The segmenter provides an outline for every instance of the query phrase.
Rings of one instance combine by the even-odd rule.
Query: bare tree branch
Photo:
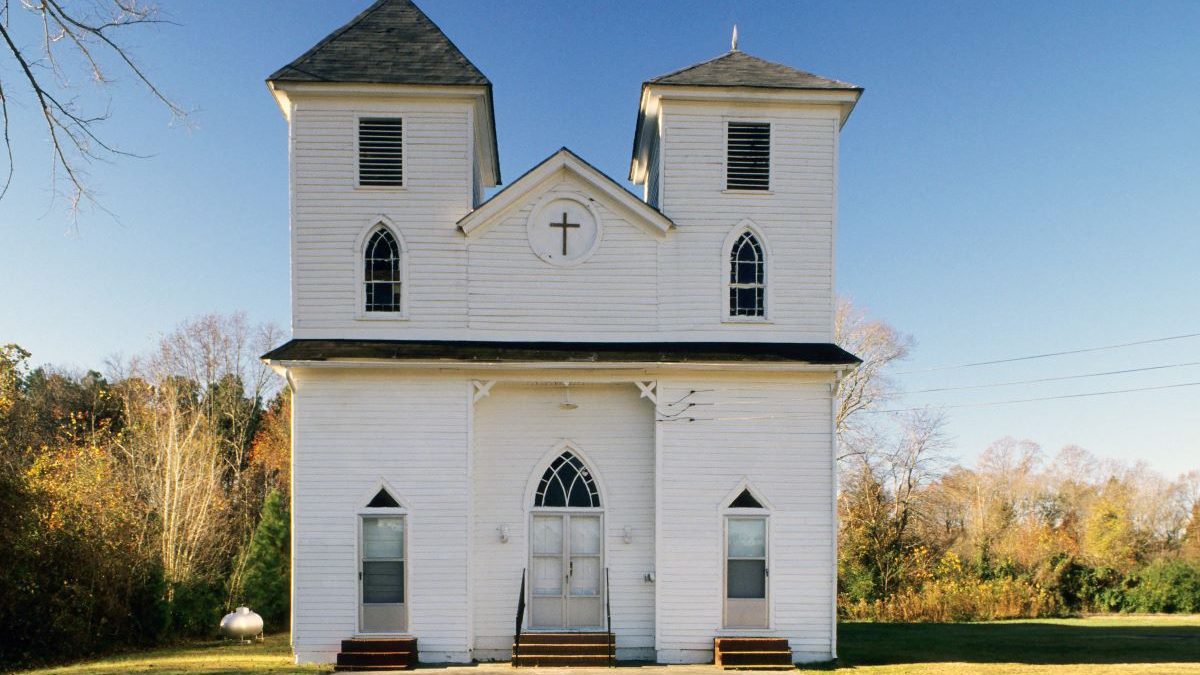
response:
[[[186,119],[188,112],[166,95],[120,41],[119,34],[126,29],[141,25],[171,23],[158,18],[156,5],[129,0],[22,0],[19,6],[40,23],[41,51],[22,46],[14,25],[18,23],[7,0],[0,4],[0,42],[18,67],[31,99],[39,109],[51,149],[51,183],[57,192],[57,175],[66,175],[70,185],[67,192],[71,214],[76,215],[83,200],[100,207],[88,183],[85,167],[95,161],[106,161],[113,157],[144,157],[117,147],[98,133],[98,126],[111,117],[106,100],[104,114],[84,113],[85,98],[78,96],[70,78],[70,62],[74,60],[87,70],[92,81],[103,87],[114,85],[103,64],[110,59],[134,74],[135,81],[171,113],[173,122]],[[0,200],[6,194],[15,173],[13,140],[9,132],[11,101],[14,94],[12,82],[0,80],[0,115],[3,119],[4,143],[7,160],[7,176],[0,188]]]

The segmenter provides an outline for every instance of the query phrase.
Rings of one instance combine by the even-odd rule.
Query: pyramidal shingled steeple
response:
[[[325,38],[305,53],[267,78],[271,82],[326,82],[425,85],[490,85],[489,80],[411,0],[379,0],[348,23]]]
[[[770,88],[780,89],[827,89],[861,91],[862,87],[844,82],[827,78],[781,64],[755,57],[734,49],[720,56],[649,80],[647,85],[672,85],[695,86]]]

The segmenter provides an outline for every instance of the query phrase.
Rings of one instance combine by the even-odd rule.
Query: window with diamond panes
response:
[[[588,469],[578,457],[567,451],[554,460],[544,473],[538,486],[534,502],[534,507],[583,507],[599,508],[601,504],[597,488],[593,478]]]
[[[765,258],[762,246],[753,233],[746,231],[736,240],[730,251],[729,304],[729,317],[765,317]]]
[[[364,254],[365,312],[402,312],[401,250],[398,242],[390,230],[381,226],[369,237]]]

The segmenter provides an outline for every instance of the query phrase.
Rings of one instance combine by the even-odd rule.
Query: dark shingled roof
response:
[[[344,26],[328,36],[307,52],[269,77],[269,81],[363,83],[425,85],[490,85],[488,79],[411,0],[379,0]]]
[[[640,363],[710,363],[714,362],[779,363],[802,363],[820,365],[857,365],[861,360],[836,345],[828,343],[685,342],[523,342],[477,341],[357,340],[324,340],[303,339],[292,340],[264,355],[262,359],[276,361],[323,361],[331,359],[437,360],[481,363],[511,362]]]
[[[797,89],[833,89],[862,91],[861,87],[851,84],[822,77],[781,64],[768,61],[737,51],[731,51],[723,55],[707,61],[651,79],[646,84],[701,86],[780,88]]]

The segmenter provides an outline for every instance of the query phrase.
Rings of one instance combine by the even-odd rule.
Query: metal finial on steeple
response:
[[[732,33],[731,46],[731,51],[738,51],[738,31],[737,26],[738,25],[734,24]]]

